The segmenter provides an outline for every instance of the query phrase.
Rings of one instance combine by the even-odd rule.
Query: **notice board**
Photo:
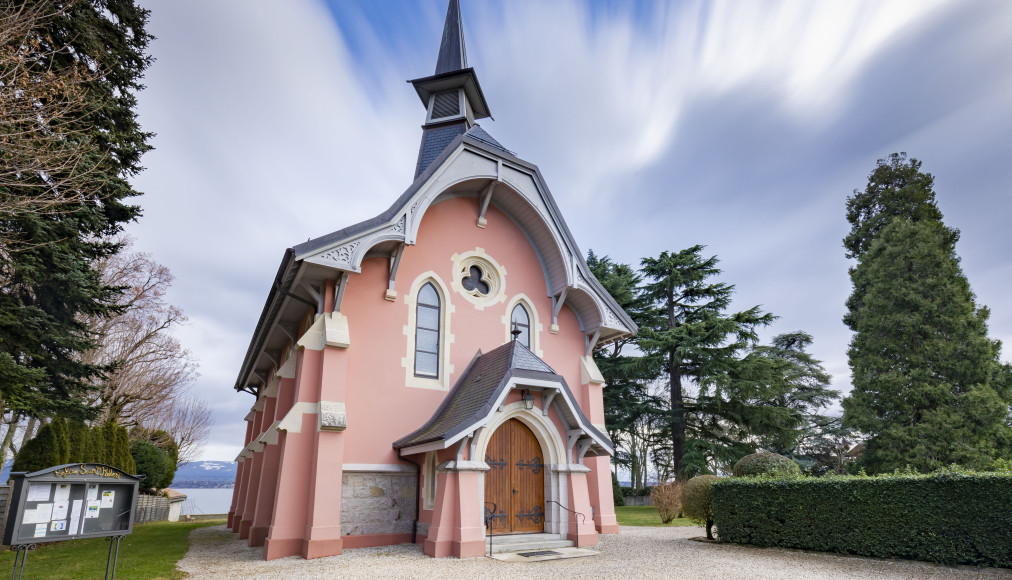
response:
[[[62,465],[31,473],[20,472],[10,474],[13,481],[8,519],[3,538],[4,545],[16,545],[128,534],[132,532],[133,518],[140,478],[109,466],[89,463]]]

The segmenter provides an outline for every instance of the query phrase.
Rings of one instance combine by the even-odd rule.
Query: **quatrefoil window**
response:
[[[482,270],[477,266],[473,265],[469,267],[468,275],[462,281],[462,285],[464,289],[470,292],[476,292],[484,297],[490,293],[490,285],[482,279],[484,277]]]

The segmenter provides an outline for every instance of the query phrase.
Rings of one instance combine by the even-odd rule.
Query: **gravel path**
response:
[[[463,578],[587,578],[670,578],[674,577],[709,578],[818,579],[849,578],[876,579],[1012,579],[1012,570],[943,566],[918,562],[875,559],[788,550],[755,548],[744,546],[711,544],[688,540],[704,535],[702,528],[686,527],[676,528],[622,527],[619,535],[602,536],[596,549],[601,555],[594,557],[531,563],[508,563],[486,558],[459,560],[451,558],[434,559],[423,556],[420,547],[405,545],[345,550],[342,555],[308,561],[293,557],[266,562],[262,559],[262,548],[250,548],[222,526],[195,529],[191,534],[191,548],[178,567],[196,579],[241,578],[245,579],[382,578],[458,579]]]

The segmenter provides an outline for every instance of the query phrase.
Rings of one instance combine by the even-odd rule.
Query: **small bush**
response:
[[[766,452],[760,452],[743,457],[733,465],[733,473],[734,477],[744,477],[764,475],[780,477],[801,477],[801,467],[793,460],[778,454]]]
[[[682,510],[682,493],[685,483],[684,481],[674,480],[674,481],[660,484],[652,488],[650,495],[652,501],[658,512],[661,519],[664,524],[668,524],[680,514]]]
[[[713,513],[712,494],[711,485],[720,478],[713,475],[701,475],[692,478],[685,484],[682,495],[682,506],[685,516],[706,525],[707,538],[712,540]]]

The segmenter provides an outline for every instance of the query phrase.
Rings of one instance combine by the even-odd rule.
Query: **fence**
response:
[[[135,524],[144,523],[155,521],[165,521],[169,519],[170,500],[166,497],[149,495],[138,495],[134,522]]]

